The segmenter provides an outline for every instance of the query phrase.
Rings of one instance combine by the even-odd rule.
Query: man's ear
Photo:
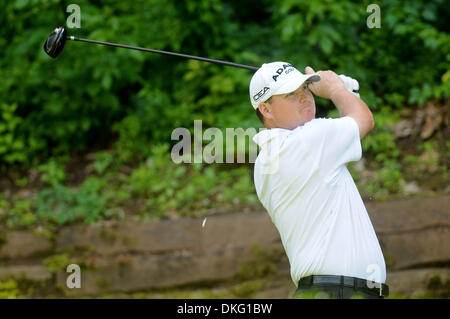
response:
[[[264,117],[265,118],[269,119],[273,119],[273,116],[272,111],[269,104],[264,102],[260,102],[262,103],[259,103],[258,108],[260,112]]]

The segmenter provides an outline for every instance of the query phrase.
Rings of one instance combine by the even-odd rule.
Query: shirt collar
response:
[[[287,130],[278,128],[274,128],[270,129],[266,129],[258,133],[253,137],[253,141],[260,147],[267,143],[273,139],[280,137],[284,132],[289,130]]]

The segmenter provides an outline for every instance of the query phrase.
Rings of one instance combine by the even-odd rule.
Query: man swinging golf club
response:
[[[360,160],[362,153],[360,140],[374,127],[373,116],[366,104],[352,90],[359,89],[357,82],[350,78],[338,75],[331,71],[315,71],[310,67],[306,67],[304,75],[287,62],[274,62],[261,65],[250,81],[250,100],[266,129],[254,136],[254,140],[261,148],[255,163],[254,180],[257,194],[278,230],[291,267],[291,277],[297,288],[294,297],[350,298],[356,295],[365,298],[382,298],[388,295],[388,287],[384,284],[386,275],[384,258],[376,235],[358,190],[346,166],[348,162]],[[315,102],[311,92],[320,97],[331,100],[340,112],[340,119],[315,119]]]
[[[250,83],[250,96],[252,104],[267,130],[259,133],[253,138],[262,147],[255,164],[255,186],[259,198],[269,213],[279,232],[291,265],[291,276],[298,289],[295,295],[299,296],[304,291],[321,291],[333,298],[348,298],[357,293],[367,298],[381,298],[388,295],[388,286],[380,284],[385,281],[385,264],[377,238],[360,196],[352,178],[345,166],[347,162],[359,160],[361,156],[361,140],[373,127],[373,117],[365,103],[358,98],[358,82],[346,76],[339,77],[331,71],[320,71],[316,73],[308,67],[304,75],[288,63],[280,62],[265,64],[260,68],[219,60],[171,52],[68,36],[65,28],[59,27],[52,32],[44,44],[44,51],[53,58],[59,57],[67,40],[110,46],[168,55],[252,70],[257,70]],[[317,96],[332,100],[340,112],[341,119],[315,119],[315,106],[314,99],[309,89]],[[379,281],[372,285],[367,280],[373,270],[377,271]]]

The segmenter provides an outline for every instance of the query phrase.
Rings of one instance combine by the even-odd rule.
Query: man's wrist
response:
[[[334,103],[336,104],[336,102],[349,95],[346,94],[351,94],[347,89],[345,86],[343,86],[333,90],[330,95],[330,100]]]

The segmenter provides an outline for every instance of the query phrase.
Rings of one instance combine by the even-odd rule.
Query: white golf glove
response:
[[[343,81],[347,89],[352,93],[359,98],[360,97],[359,90],[359,85],[358,81],[350,77],[349,77],[342,74],[338,76],[343,80]]]

